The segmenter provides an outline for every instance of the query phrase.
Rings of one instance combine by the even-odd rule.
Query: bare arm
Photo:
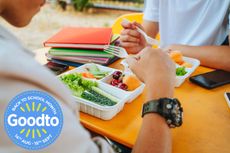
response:
[[[167,55],[166,53],[161,50],[157,49],[152,49],[151,47],[147,47],[134,57],[133,56],[128,58],[127,61],[129,65],[132,70],[141,80],[145,82],[147,91],[147,97],[146,102],[150,100],[162,98],[167,97],[173,97],[174,86],[175,78],[175,65]],[[171,133],[169,128],[164,118],[157,114],[149,113],[151,114],[146,114],[143,118],[142,126],[138,137],[133,150],[134,153],[171,153]],[[145,67],[145,69],[142,68]]]
[[[161,117],[155,114],[148,114],[150,115],[146,115],[143,120],[143,125],[140,132],[136,143],[133,150],[133,153],[142,153],[140,152],[147,153],[170,153],[171,151],[171,134],[169,128],[165,122],[165,120]],[[153,124],[154,123],[158,124],[157,125],[157,126]]]
[[[173,50],[180,50],[183,54],[185,56],[196,58],[200,60],[202,65],[205,66],[217,69],[222,69],[228,71],[230,71],[230,46],[196,46],[178,45],[173,45],[169,47],[169,48]]]
[[[170,153],[171,151],[171,132],[164,118],[163,118],[157,114],[155,114],[151,113],[144,116],[142,126],[138,137],[135,145],[133,149],[133,153],[141,153],[139,152],[148,153]],[[163,94],[160,96],[154,96],[150,99],[148,100],[157,99],[161,97],[171,97],[172,95]]]
[[[150,37],[155,38],[159,31],[159,26],[158,22],[155,22],[144,20],[142,26],[143,24],[143,27],[145,31]]]

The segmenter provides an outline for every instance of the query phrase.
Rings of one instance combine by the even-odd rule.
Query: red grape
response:
[[[119,71],[115,71],[113,74],[113,78],[117,80],[119,79],[122,74],[123,73]]]
[[[127,85],[123,83],[119,83],[118,86],[118,88],[125,90],[129,89],[128,88],[128,86]]]
[[[110,84],[114,86],[116,86],[120,83],[119,80],[113,79],[112,80]]]

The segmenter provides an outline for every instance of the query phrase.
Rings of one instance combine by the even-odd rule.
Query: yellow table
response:
[[[230,111],[224,98],[224,92],[230,91],[230,85],[226,85],[212,90],[207,90],[193,84],[186,80],[183,85],[175,90],[175,95],[181,102],[184,109],[184,122],[181,128],[172,129],[173,141],[173,153],[230,153]],[[141,115],[141,110],[142,104],[145,99],[146,90],[144,93],[131,103],[125,105],[122,111],[110,121],[104,121],[86,114],[80,112],[80,120],[83,125],[90,130],[106,136],[129,147],[133,147],[137,137],[142,122]],[[193,75],[210,71],[212,70],[204,67],[199,67]],[[39,51],[38,59],[45,61],[41,55],[43,55],[45,50],[43,49]],[[118,61],[110,66],[112,67],[122,69]]]
[[[172,130],[173,138],[173,152],[176,153],[230,153],[230,112],[226,102],[224,98],[224,92],[230,91],[230,85],[228,85],[211,90],[207,90],[193,84],[186,80],[184,84],[180,87],[175,89],[175,97],[179,98],[181,102],[184,109],[184,122],[182,127]],[[108,121],[104,121],[83,113],[80,113],[80,120],[83,125],[87,128],[93,131],[106,136],[129,147],[133,147],[137,137],[142,121],[141,116],[141,112],[142,104],[145,99],[145,92],[130,104],[126,104],[123,110],[116,116],[112,120]],[[194,74],[197,74],[207,72],[211,70],[203,67],[199,67]],[[116,68],[121,68],[118,61],[114,64],[110,66]]]

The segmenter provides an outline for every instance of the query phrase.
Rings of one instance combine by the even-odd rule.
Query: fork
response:
[[[159,41],[148,36],[143,30],[138,27],[136,27],[138,32],[142,34],[147,42],[147,43],[151,45],[155,45],[159,46],[160,44],[160,42]],[[129,23],[131,22],[127,19],[123,19],[123,22],[128,23]]]
[[[106,52],[110,54],[112,54],[116,56],[121,58],[125,58],[128,57],[128,54],[124,48],[117,46],[110,45],[106,45],[104,48],[104,52]]]

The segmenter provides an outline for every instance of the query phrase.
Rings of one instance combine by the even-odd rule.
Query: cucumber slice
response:
[[[92,91],[93,90],[98,93],[108,98],[117,103],[119,102],[119,99],[104,91],[97,87],[92,87]]]

